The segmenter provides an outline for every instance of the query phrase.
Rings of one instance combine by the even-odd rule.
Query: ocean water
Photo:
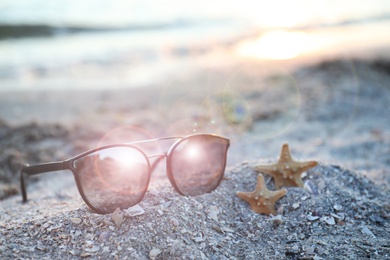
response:
[[[19,89],[62,88],[73,88],[103,86],[92,80],[87,84],[80,84],[80,75],[90,76],[108,73],[108,77],[117,71],[120,77],[132,77],[136,79],[138,75],[160,73],[177,61],[205,53],[217,46],[229,45],[240,37],[256,32],[265,33],[276,30],[310,30],[333,27],[343,28],[373,24],[380,26],[390,21],[390,0],[292,0],[286,1],[242,0],[238,1],[228,0],[162,0],[158,1],[146,0],[81,0],[77,1],[63,0],[0,0],[0,90]],[[148,81],[145,76],[138,81],[129,81],[128,85]],[[68,78],[74,78],[74,82],[57,80],[61,76]]]

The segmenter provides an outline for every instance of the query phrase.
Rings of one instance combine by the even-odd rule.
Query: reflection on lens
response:
[[[150,179],[149,164],[145,155],[137,149],[132,147],[113,147],[97,151],[74,161],[74,166],[79,175],[81,188],[83,193],[90,204],[97,209],[106,213],[112,212],[117,208],[126,209],[136,204],[141,200],[145,193]]]
[[[199,136],[193,136],[182,141],[177,145],[171,153],[169,160],[172,178],[176,185],[183,194],[189,196],[198,195],[213,191],[219,184],[223,176],[227,150],[229,145],[227,140],[217,137],[205,135],[201,135]]]

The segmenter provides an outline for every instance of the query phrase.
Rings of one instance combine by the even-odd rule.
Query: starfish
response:
[[[294,186],[299,187],[303,187],[303,183],[301,178],[301,174],[311,168],[315,167],[318,163],[315,161],[301,162],[297,162],[292,159],[291,156],[288,144],[284,144],[281,151],[279,160],[276,164],[268,165],[261,165],[255,166],[255,170],[270,175],[274,178],[275,189],[280,189],[280,187],[290,187]]]
[[[252,210],[257,213],[270,215],[271,214],[276,215],[275,206],[275,202],[285,195],[287,191],[286,189],[275,191],[269,191],[265,184],[263,174],[258,175],[257,185],[255,190],[251,192],[237,192],[237,196],[242,199],[246,201],[250,204]]]

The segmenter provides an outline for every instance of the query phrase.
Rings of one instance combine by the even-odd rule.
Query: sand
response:
[[[180,75],[160,84],[139,89],[135,88],[100,91],[64,91],[2,92],[0,98],[0,158],[1,162],[0,253],[4,259],[17,258],[50,259],[54,258],[131,259],[358,259],[366,258],[381,259],[390,258],[389,232],[390,138],[390,68],[388,60],[368,59],[336,59],[288,70],[280,66],[265,69],[256,62],[229,63],[224,66],[204,66],[190,75]],[[17,172],[21,163],[36,163],[67,159],[81,152],[103,144],[171,135],[184,135],[198,132],[211,132],[226,136],[231,140],[225,179],[214,192],[195,197],[179,196],[164,178],[164,169],[153,177],[150,189],[139,206],[145,211],[138,216],[123,210],[123,223],[118,224],[118,216],[112,214],[102,215],[91,212],[80,199],[71,174],[63,172],[44,174],[28,180],[29,203],[21,204]],[[276,205],[278,216],[256,215],[247,204],[234,194],[239,191],[253,191],[258,173],[253,170],[254,165],[276,162],[283,142],[289,144],[293,158],[299,161],[317,160],[320,165],[304,173],[304,181],[310,181],[318,190],[318,194],[303,188],[287,188],[288,192]],[[268,189],[273,189],[273,181],[266,176]]]

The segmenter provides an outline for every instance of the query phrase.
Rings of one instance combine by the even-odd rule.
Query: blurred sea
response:
[[[390,22],[390,1],[386,0],[276,0],[272,1],[258,0],[215,0],[211,1],[197,0],[109,0],[81,0],[77,1],[63,0],[0,0],[0,90],[9,90],[101,87],[108,88],[121,82],[125,85],[147,84],[154,76],[164,72],[176,61],[203,54],[218,46],[228,46],[239,39],[255,32],[262,33],[278,29],[291,30],[310,30],[324,28],[375,25],[382,26]],[[91,75],[100,75],[85,83],[80,83],[83,75],[91,78]],[[108,78],[117,77],[117,82],[105,81],[101,75],[106,73]],[[61,75],[67,79],[58,81]]]

